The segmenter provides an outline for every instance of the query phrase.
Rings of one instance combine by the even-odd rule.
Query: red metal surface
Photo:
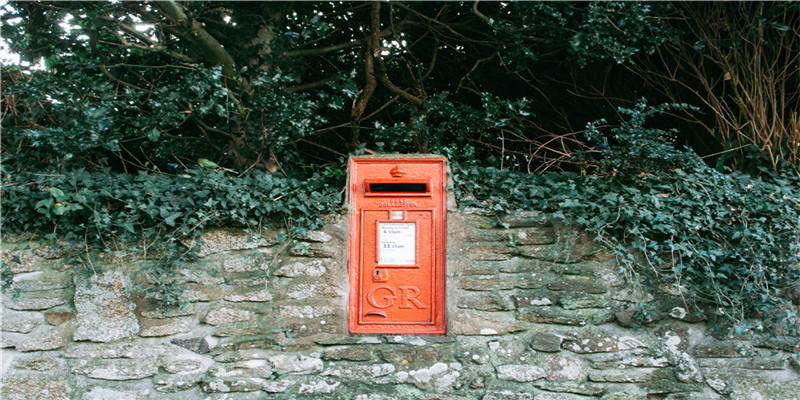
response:
[[[445,238],[446,206],[444,185],[446,181],[445,159],[441,157],[410,158],[394,157],[388,158],[356,157],[350,160],[349,196],[350,214],[349,271],[350,290],[349,305],[349,329],[351,333],[396,334],[445,334],[445,321]],[[397,183],[428,184],[427,192],[393,192],[367,193],[367,183]]]

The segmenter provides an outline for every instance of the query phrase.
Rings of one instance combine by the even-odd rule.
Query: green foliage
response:
[[[645,119],[672,106],[646,107],[643,103],[632,110],[624,111],[632,117],[611,130],[618,143],[599,142],[596,158],[601,175],[560,174],[529,175],[511,171],[475,166],[454,166],[454,179],[461,206],[474,205],[500,211],[519,209],[545,210],[554,217],[576,222],[581,227],[596,234],[603,245],[613,251],[626,269],[622,271],[634,284],[653,286],[666,283],[672,285],[684,295],[706,305],[719,320],[732,322],[739,330],[747,328],[777,332],[795,327],[798,321],[795,308],[784,294],[784,290],[800,280],[800,180],[797,176],[774,173],[759,177],[738,173],[722,174],[707,166],[693,152],[676,150],[661,130],[644,127]],[[590,130],[595,139],[611,137],[596,127]]]
[[[3,228],[5,232],[27,232],[44,234],[45,239],[59,239],[68,244],[65,248],[85,269],[96,271],[95,259],[118,249],[130,249],[132,256],[140,260],[142,273],[148,279],[138,287],[145,290],[146,295],[167,306],[177,305],[181,289],[174,280],[174,272],[184,263],[195,259],[193,240],[202,234],[203,229],[216,226],[242,226],[256,231],[271,227],[291,227],[290,234],[301,237],[309,229],[321,227],[323,215],[337,211],[341,202],[339,188],[344,184],[316,174],[307,180],[254,172],[236,178],[214,169],[195,169],[178,176],[146,173],[130,174],[113,174],[81,170],[50,174],[32,173],[10,174],[3,180]]]

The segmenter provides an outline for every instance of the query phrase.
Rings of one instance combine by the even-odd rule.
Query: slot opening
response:
[[[367,183],[367,191],[371,193],[428,193],[428,185],[425,183]]]

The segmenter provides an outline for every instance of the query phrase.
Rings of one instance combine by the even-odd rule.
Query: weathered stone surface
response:
[[[283,393],[287,391],[289,387],[293,385],[295,382],[287,380],[280,380],[278,381],[268,381],[262,386],[262,390],[269,393]]]
[[[93,360],[83,360],[79,362],[77,366],[73,367],[72,372],[76,374],[85,375],[91,378],[115,381],[136,380],[154,376],[158,371],[158,363],[150,359],[95,359]]]
[[[246,309],[237,308],[233,306],[223,305],[216,307],[209,311],[203,319],[203,322],[210,325],[218,325],[251,320],[257,317],[255,313]]]
[[[458,304],[460,308],[465,308],[483,311],[507,311],[513,309],[513,305],[510,300],[510,299],[497,293],[464,293],[459,299]]]
[[[342,348],[326,349],[323,354],[322,359],[328,361],[338,361],[342,360],[353,361],[368,361],[372,359],[373,355],[372,351],[363,347],[340,347]]]
[[[606,286],[593,279],[582,277],[564,277],[556,282],[551,283],[547,286],[550,290],[559,291],[567,291],[597,294],[601,294],[606,293],[607,289]]]
[[[438,362],[430,366],[408,371],[401,371],[395,374],[398,383],[410,383],[421,389],[432,389],[430,388],[444,389],[461,385],[459,378],[461,378],[463,366],[458,362],[448,363]]]
[[[591,366],[595,369],[614,369],[637,368],[664,368],[669,366],[669,358],[662,356],[657,356],[642,354],[610,354],[605,357],[596,357],[591,359]]]
[[[252,254],[224,257],[219,264],[220,269],[226,273],[254,272],[255,271],[266,271],[269,267],[268,259],[263,252],[260,257]]]
[[[292,318],[307,319],[322,317],[335,314],[332,308],[325,306],[319,306],[315,307],[310,305],[287,305],[279,307],[279,314],[284,317]]]
[[[185,391],[196,387],[202,379],[207,377],[204,373],[189,373],[185,374],[159,374],[152,378],[156,391],[164,393],[173,393]]]
[[[350,380],[367,381],[372,380],[374,383],[374,378],[384,377],[396,371],[395,365],[388,363],[383,363],[379,364],[375,363],[367,365],[354,365],[351,363],[339,363],[330,365],[320,374],[323,376],[331,376]]]
[[[187,339],[172,339],[170,343],[187,349],[198,354],[205,354],[209,353],[212,346],[206,338],[189,338]]]
[[[293,278],[298,277],[317,277],[321,276],[327,272],[330,260],[312,260],[292,258],[282,265],[273,275],[283,277],[289,277]]]
[[[582,380],[586,377],[580,364],[576,359],[559,356],[545,359],[546,371],[546,379],[549,381],[577,381]]]
[[[323,363],[321,359],[316,357],[310,357],[303,355],[276,354],[268,358],[272,365],[273,369],[278,375],[289,374],[309,374],[321,372],[323,368]]]
[[[226,379],[242,377],[243,378],[271,378],[273,373],[271,364],[266,360],[254,359],[253,360],[243,361],[230,364],[223,364],[219,363],[212,366],[208,371],[208,376],[214,378],[226,378]]]
[[[577,338],[568,338],[564,340],[562,347],[567,350],[571,351],[578,354],[613,352],[636,349],[646,347],[646,345],[636,338],[631,336],[620,337],[596,335]]]
[[[338,254],[337,249],[331,247],[323,244],[313,243],[302,243],[301,243],[288,249],[290,254],[296,257],[325,258],[335,258]]]
[[[310,298],[334,298],[340,296],[331,285],[323,284],[315,284],[303,283],[301,284],[295,285],[289,289],[286,298],[297,300],[302,300]]]
[[[597,370],[593,370],[588,373],[588,377],[589,381],[596,382],[625,383],[640,383],[649,382],[655,379],[657,370],[652,368],[638,368],[636,369]]]
[[[477,311],[465,310],[459,314],[459,318],[451,321],[451,333],[457,335],[493,335],[502,334],[520,331],[522,328],[521,324],[515,319],[513,314],[508,312],[483,312]]]
[[[263,284],[257,286],[237,288],[231,293],[224,296],[224,300],[232,302],[270,302],[273,298],[272,294],[269,289],[265,288]]]
[[[37,378],[17,377],[4,377],[0,391],[1,397],[6,400],[69,400],[71,397],[72,389],[68,383],[62,380],[54,380]]]
[[[260,247],[270,246],[279,243],[275,235],[271,234],[265,236],[253,234],[249,234],[239,230],[212,230],[206,232],[200,240],[200,245],[197,253],[199,257],[205,257],[211,254],[230,251],[254,249]]]
[[[51,329],[41,334],[29,338],[16,347],[19,351],[25,352],[55,350],[62,348],[70,342],[70,338],[75,330],[75,324],[71,322]]]
[[[481,229],[474,231],[466,239],[471,242],[503,242],[509,244],[513,243],[516,245],[538,245],[551,244],[556,242],[556,235],[552,228],[546,227],[537,227],[533,228],[508,230]]]
[[[110,271],[99,275],[94,275],[86,281],[75,277],[75,296],[74,300],[77,316],[78,327],[74,336],[74,340],[79,341],[107,342],[117,340],[135,335],[139,330],[138,322],[133,312],[135,306],[130,297],[130,278],[120,271]]]
[[[267,380],[261,378],[239,377],[234,377],[230,378],[211,378],[202,380],[200,384],[202,391],[206,393],[219,393],[242,392],[250,392],[259,391],[267,384]]]
[[[68,321],[75,319],[75,313],[71,310],[50,310],[45,313],[45,319],[50,325],[58,326]]]
[[[800,337],[794,336],[778,336],[772,337],[769,336],[765,337],[758,337],[754,339],[754,346],[785,351],[795,353],[800,353]]]
[[[499,261],[508,260],[519,253],[516,247],[512,247],[508,245],[504,245],[487,246],[472,246],[468,248],[466,256],[470,259],[476,261]]]
[[[119,341],[116,342],[100,344],[90,343],[73,343],[61,351],[61,357],[69,359],[98,359],[96,358],[109,359],[124,358],[133,359],[152,358],[169,352],[171,346],[166,346],[153,343],[144,343],[140,341]]]
[[[12,272],[19,274],[40,271],[45,263],[43,259],[33,255],[30,251],[16,250],[8,250],[4,249],[0,251],[4,264],[9,266]]]
[[[497,390],[491,390],[486,392],[482,399],[483,400],[536,400],[533,394],[526,392],[516,392],[509,390],[495,391]]]
[[[82,395],[81,400],[107,400],[111,399],[118,400],[144,400],[148,398],[149,390],[120,391],[108,388],[95,387],[90,391]]]
[[[536,323],[575,326],[582,326],[587,324],[588,320],[587,318],[579,314],[567,312],[560,308],[549,306],[542,307],[532,307],[524,310],[520,310],[518,318],[521,320]]]
[[[185,333],[190,331],[197,326],[197,322],[192,318],[170,319],[143,319],[145,318],[139,320],[141,329],[138,336],[145,337],[155,337],[168,336],[181,333]]]
[[[530,345],[534,350],[542,352],[557,352],[561,351],[561,346],[563,339],[562,337],[557,335],[546,333],[536,333],[530,337]]]
[[[303,239],[307,241],[312,242],[326,243],[334,239],[329,234],[323,231],[317,230],[309,230]]]
[[[520,382],[532,382],[547,376],[547,374],[543,368],[534,365],[518,364],[501,365],[497,367],[497,379]]]
[[[42,316],[40,313],[28,312],[20,312],[9,310],[2,310],[2,314],[0,314],[0,329],[4,332],[29,333],[42,324]]]
[[[335,392],[339,387],[342,383],[329,379],[321,379],[308,383],[302,383],[298,389],[298,393],[303,394],[309,394],[313,395],[322,394],[329,394]]]
[[[170,358],[163,361],[162,366],[165,371],[170,374],[192,374],[207,371],[213,362],[212,360],[207,357],[198,357],[196,358]]]
[[[599,385],[590,383],[577,383],[566,381],[557,381],[539,380],[534,383],[534,386],[542,390],[551,392],[562,393],[569,393],[587,396],[599,396],[605,393],[605,388]]]
[[[424,347],[392,347],[380,351],[381,358],[397,367],[400,371],[405,371],[427,367],[438,362],[447,362],[452,361],[452,357],[446,355],[434,348]]]
[[[204,302],[209,302],[219,300],[223,297],[224,293],[223,289],[217,285],[212,285],[194,284],[190,283],[184,285],[184,289],[181,295],[181,300],[191,303]]]
[[[695,356],[699,358],[736,358],[748,356],[753,350],[743,343],[731,342],[712,342],[697,346]]]
[[[69,274],[52,271],[48,271],[44,273],[21,274],[16,276],[10,288],[7,289],[12,293],[51,291],[68,288],[72,286]]]
[[[540,274],[534,273],[521,273],[517,274],[478,275],[465,276],[461,278],[458,285],[462,290],[483,291],[488,291],[505,290],[517,288],[522,289],[537,289],[543,287],[543,278]]]
[[[511,296],[512,297],[517,308],[546,306],[553,305],[557,301],[557,297],[547,290],[541,290],[537,292]]]
[[[23,292],[18,295],[9,295],[13,292],[8,291],[4,294],[2,302],[4,307],[12,310],[25,311],[35,311],[44,310],[63,305],[68,303],[72,297],[72,291],[67,289],[37,292]]]
[[[217,337],[239,337],[259,335],[259,336],[274,335],[278,334],[280,330],[280,327],[275,325],[273,321],[265,320],[257,320],[251,321],[235,322],[216,326],[213,335]]]
[[[599,296],[589,294],[581,292],[573,292],[569,291],[560,293],[559,292],[558,303],[562,308],[569,310],[591,308],[607,308],[613,306],[614,302]]]
[[[21,370],[44,372],[52,371],[59,367],[61,363],[58,359],[51,357],[34,357],[32,358],[22,358],[14,361],[14,367]]]

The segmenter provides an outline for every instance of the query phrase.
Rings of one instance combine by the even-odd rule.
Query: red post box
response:
[[[349,245],[349,328],[351,333],[416,334],[445,334],[445,283],[446,159],[438,156],[397,156],[382,157],[354,157],[350,159],[349,172],[350,238]]]

